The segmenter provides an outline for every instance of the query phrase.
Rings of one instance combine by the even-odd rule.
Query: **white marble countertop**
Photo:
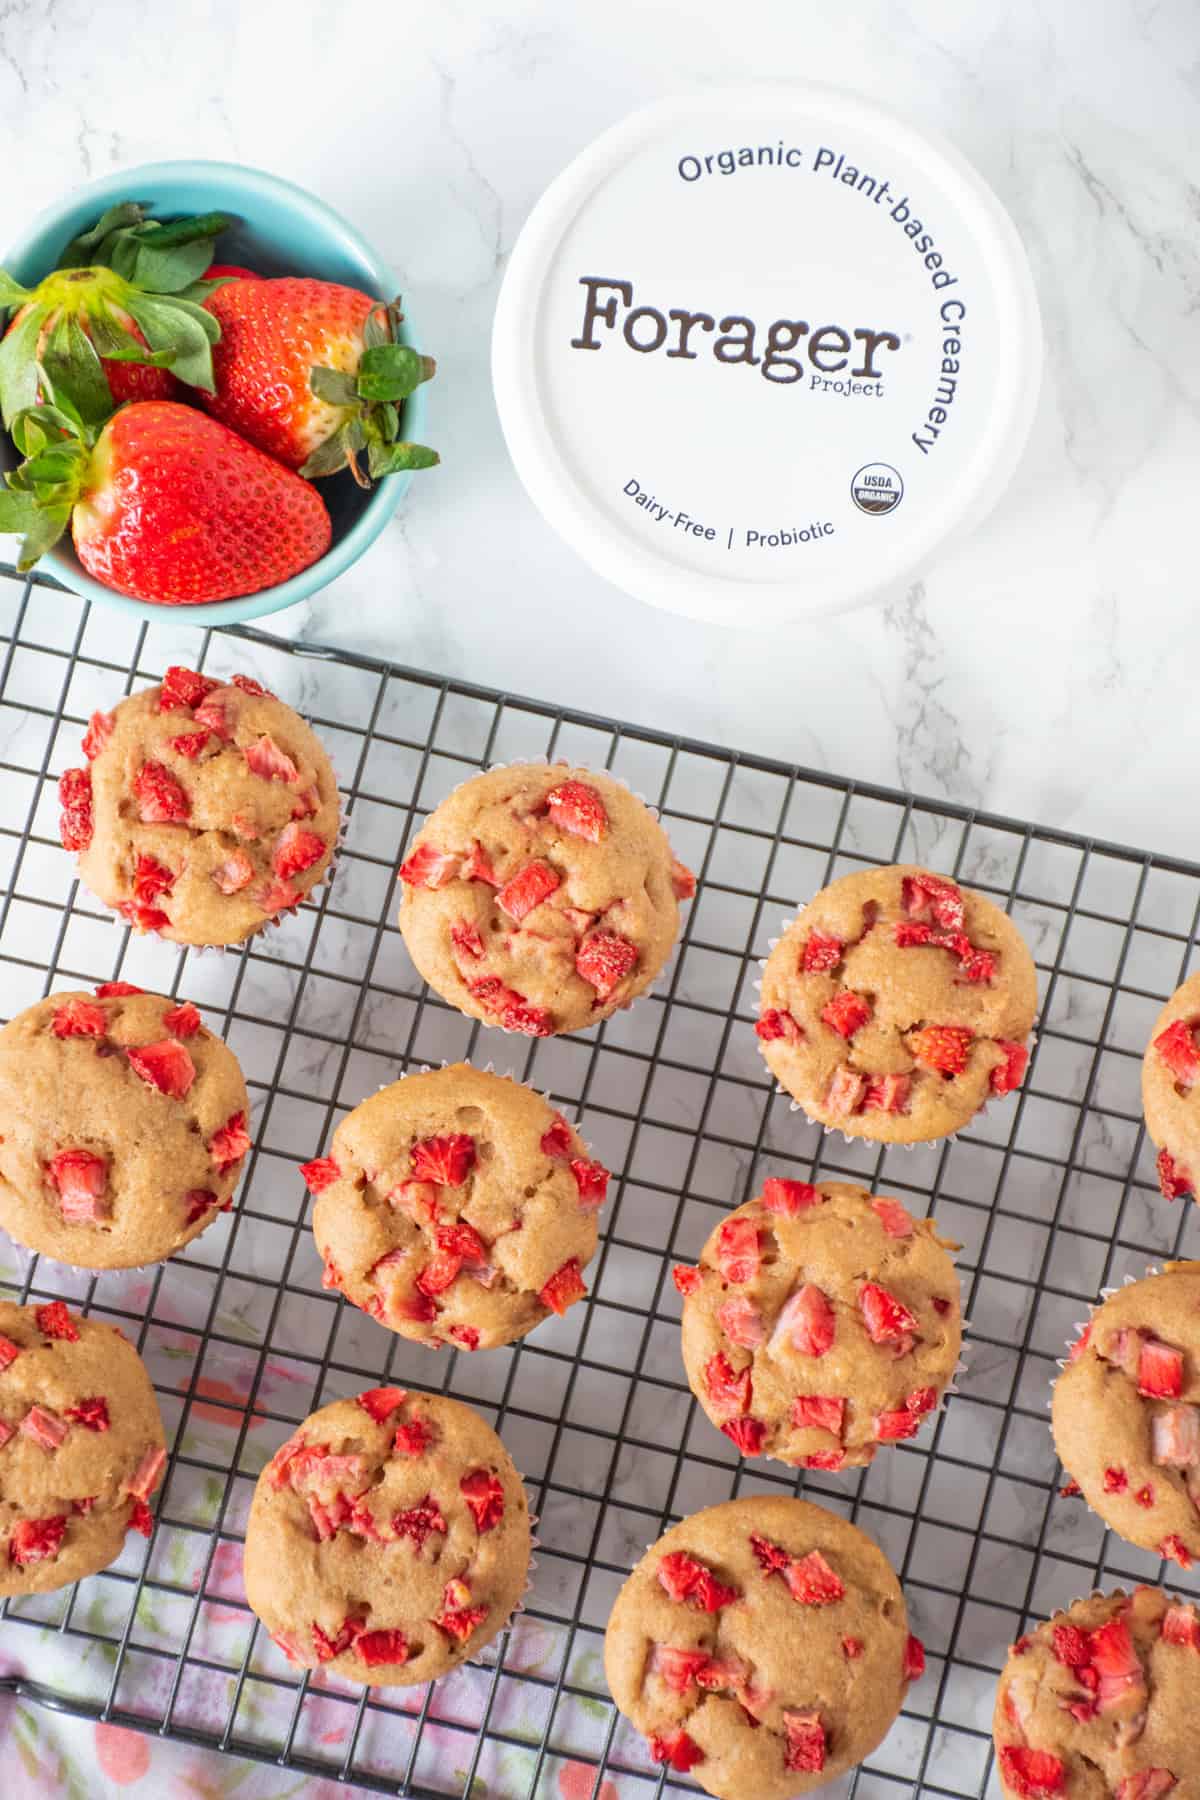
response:
[[[1188,0],[1068,0],[1056,7],[951,7],[934,0],[816,10],[780,0],[679,8],[656,0],[611,0],[601,9],[532,0],[462,6],[416,0],[402,8],[287,0],[158,6],[151,29],[141,5],[61,0],[0,8],[0,155],[11,176],[0,195],[0,243],[32,211],[89,175],[164,155],[210,155],[266,166],[318,190],[376,242],[396,267],[441,370],[430,409],[445,468],[419,484],[368,558],[314,602],[266,622],[270,627],[767,753],[1180,854],[1194,852],[1188,646],[1194,641],[1188,472],[1200,459],[1200,210],[1193,157],[1200,117],[1200,16]],[[973,159],[1010,208],[1031,255],[1048,333],[1048,371],[1031,445],[1016,480],[988,523],[914,584],[859,612],[767,637],[679,620],[622,595],[588,570],[535,513],[509,466],[489,389],[489,323],[507,252],[541,188],[591,137],[636,105],[676,89],[769,76],[849,83],[943,130]]]

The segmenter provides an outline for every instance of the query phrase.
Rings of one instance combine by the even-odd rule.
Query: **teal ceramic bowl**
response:
[[[218,241],[218,261],[248,266],[267,275],[300,274],[352,285],[384,300],[397,294],[396,277],[354,229],[311,193],[266,172],[214,161],[179,161],[144,165],[119,171],[80,189],[36,218],[0,259],[0,265],[24,285],[32,285],[52,269],[65,244],[116,200],[137,199],[159,218],[220,210],[239,220]],[[207,627],[248,620],[289,607],[325,587],[361,556],[383,529],[407,489],[411,473],[392,474],[364,492],[346,471],[318,483],[334,525],[331,549],[318,561],[288,581],[243,598],[192,606],[165,606],[125,597],[94,581],[81,567],[67,538],[43,557],[38,567],[90,601],[140,616]],[[404,404],[403,429],[405,437],[422,442],[426,429],[426,388],[423,384]],[[0,432],[0,467],[11,469],[18,458],[4,433]],[[407,305],[401,341],[414,343]]]

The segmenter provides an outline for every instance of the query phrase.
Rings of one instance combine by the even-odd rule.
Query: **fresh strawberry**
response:
[[[72,768],[64,771],[58,781],[58,796],[61,809],[59,825],[60,839],[64,848],[73,852],[85,850],[90,844],[94,828],[91,775],[87,769]],[[3,491],[0,489],[0,529],[3,529]]]
[[[398,1425],[393,1441],[393,1454],[418,1457],[425,1453],[435,1438],[434,1429],[428,1421],[418,1416]],[[399,1390],[381,1390],[386,1392]]]
[[[639,954],[634,945],[616,933],[605,931],[596,931],[585,937],[579,947],[575,961],[576,971],[584,981],[594,987],[600,1000],[607,1001],[626,978],[638,966]],[[499,897],[501,905],[505,905],[504,894],[508,892],[506,887]]]
[[[255,742],[244,747],[243,754],[249,770],[263,780],[277,781],[296,786],[301,780],[300,772],[292,758],[277,745],[269,734],[263,732]]]
[[[1137,1369],[1137,1384],[1139,1393],[1154,1398],[1177,1399],[1181,1397],[1183,1384],[1183,1355],[1181,1351],[1153,1339],[1147,1339],[1142,1342]]]
[[[1172,1155],[1168,1150],[1162,1149],[1157,1157],[1156,1166],[1160,1189],[1165,1198],[1172,1200],[1190,1195],[1194,1190],[1194,1182],[1191,1175]]]
[[[786,1341],[800,1354],[815,1357],[823,1356],[833,1343],[835,1332],[835,1314],[826,1295],[815,1284],[807,1283],[788,1297],[778,1317],[771,1340],[772,1346],[781,1340]]]
[[[758,1226],[752,1217],[725,1219],[718,1232],[715,1253],[716,1264],[725,1282],[737,1285],[747,1284],[757,1276],[761,1262],[761,1255]]]
[[[362,1633],[355,1640],[354,1651],[368,1667],[396,1666],[403,1665],[408,1659],[410,1653],[408,1644],[403,1632],[398,1629],[389,1629]]]
[[[133,781],[133,792],[141,823],[181,823],[190,816],[190,802],[178,779],[162,764],[155,761],[147,761],[141,765]]]
[[[185,1047],[174,1039],[169,1038],[159,1042],[127,1050],[128,1061],[136,1074],[148,1085],[167,1097],[178,1099],[184,1097],[192,1086],[196,1072],[192,1059]]]
[[[742,1416],[724,1422],[719,1429],[734,1443],[741,1455],[748,1457],[760,1454],[765,1437],[766,1428],[763,1422],[747,1416]]]
[[[208,1149],[210,1157],[219,1174],[236,1165],[251,1149],[251,1141],[246,1128],[246,1114],[240,1111],[231,1116],[209,1141]]]
[[[920,1415],[910,1409],[896,1409],[880,1412],[874,1416],[875,1437],[881,1442],[899,1441],[913,1437],[920,1427]]]
[[[572,1258],[562,1265],[548,1280],[539,1291],[539,1300],[557,1315],[563,1315],[572,1304],[584,1296],[587,1290],[581,1274],[578,1258]]]
[[[498,905],[519,923],[560,886],[560,878],[548,864],[540,860],[535,860],[527,864],[505,883],[496,896]]]
[[[820,1203],[821,1197],[816,1187],[811,1184],[787,1178],[769,1177],[764,1182],[761,1197],[762,1204],[767,1211],[780,1216],[794,1217],[811,1207]]]
[[[910,918],[926,918],[932,916],[933,920],[945,929],[957,931],[962,929],[964,922],[964,902],[961,890],[950,880],[927,871],[920,871],[916,875],[903,877],[902,886],[902,906]]]
[[[454,922],[450,931],[451,941],[457,958],[475,961],[483,957],[485,953],[485,946],[477,927],[468,920]]]
[[[655,1645],[650,1667],[674,1693],[684,1694],[691,1685],[696,1683],[699,1672],[708,1666],[710,1659],[706,1651],[680,1648],[663,1645]]]
[[[384,1423],[397,1408],[402,1405],[407,1397],[407,1390],[394,1386],[385,1386],[367,1390],[356,1396],[356,1404],[363,1410],[377,1423]]]
[[[702,1284],[703,1278],[702,1272],[699,1268],[682,1265],[674,1265],[672,1269],[672,1280],[678,1292],[685,1298],[698,1291]]]
[[[37,1308],[35,1315],[38,1327],[44,1336],[63,1341],[77,1341],[79,1337],[78,1327],[63,1301],[59,1300]]]
[[[850,1117],[863,1105],[867,1088],[867,1078],[847,1065],[840,1065],[833,1074],[826,1098],[826,1108],[833,1117]]]
[[[915,1059],[924,1066],[949,1078],[962,1073],[965,1069],[973,1034],[966,1028],[954,1026],[927,1026],[908,1034],[908,1046]]]
[[[678,1728],[673,1731],[652,1734],[649,1740],[649,1752],[652,1760],[685,1774],[705,1760],[704,1753],[684,1729]]]
[[[827,1431],[840,1438],[843,1430],[846,1402],[845,1397],[825,1397],[810,1395],[797,1395],[792,1404],[791,1423],[798,1428],[817,1428]]]
[[[1000,1095],[1007,1094],[1021,1085],[1030,1054],[1025,1046],[1009,1040],[996,1040],[996,1048],[1003,1053],[1004,1060],[992,1068],[990,1079],[991,1090]]]
[[[54,1011],[51,1023],[52,1034],[59,1039],[80,1036],[103,1039],[107,1030],[107,1018],[103,1008],[83,999],[67,1000]]]
[[[894,1199],[883,1197],[871,1198],[870,1204],[872,1209],[878,1216],[887,1234],[897,1239],[902,1239],[912,1236],[914,1231],[914,1222],[902,1204]]]
[[[201,1030],[202,1022],[200,1013],[192,1002],[184,1002],[166,1010],[163,1016],[163,1026],[174,1038],[187,1038],[195,1035]]]
[[[749,1300],[742,1296],[735,1296],[724,1302],[717,1310],[717,1322],[721,1330],[732,1344],[752,1350],[761,1346],[765,1340],[765,1330],[759,1309]]]
[[[1144,1674],[1134,1646],[1128,1622],[1124,1617],[1118,1616],[1111,1619],[1090,1634],[1090,1660],[1098,1675],[1097,1701],[1102,1711],[1118,1703],[1128,1692],[1144,1688]]]
[[[69,1223],[94,1223],[108,1218],[111,1210],[102,1198],[107,1181],[107,1165],[101,1157],[82,1149],[70,1149],[58,1153],[46,1167],[49,1180],[59,1194],[63,1220]]]
[[[872,1014],[871,1003],[863,997],[849,990],[843,990],[834,996],[823,1009],[820,1016],[824,1023],[846,1040],[850,1040],[869,1020]]]
[[[786,1737],[783,1766],[790,1772],[807,1773],[820,1773],[825,1767],[827,1745],[826,1732],[816,1711],[785,1711],[782,1716]]]
[[[836,937],[812,932],[805,941],[800,959],[800,968],[803,973],[832,971],[842,960],[845,950],[845,943]]]
[[[904,1350],[911,1348],[911,1339],[919,1333],[918,1321],[909,1309],[887,1290],[876,1283],[866,1282],[859,1290],[859,1304],[869,1336],[877,1344],[891,1343]]]
[[[447,1608],[430,1622],[456,1641],[465,1642],[482,1621],[487,1617],[488,1609],[485,1605],[476,1608],[460,1609]]]
[[[411,1148],[411,1175],[414,1180],[431,1182],[442,1185],[462,1186],[476,1163],[476,1151],[474,1139],[464,1132],[416,1141]]]
[[[301,1165],[299,1170],[307,1188],[314,1193],[319,1193],[329,1186],[340,1177],[341,1171],[339,1166],[332,1157],[321,1157]]]
[[[1178,1018],[1153,1040],[1153,1048],[1181,1085],[1191,1087],[1200,1077],[1200,1050],[1196,1042],[1195,1027],[1188,1021]]]
[[[77,1404],[66,1409],[66,1418],[93,1432],[102,1433],[111,1428],[106,1398],[100,1396],[83,1399]]]
[[[756,1035],[764,1042],[783,1041],[794,1043],[803,1041],[805,1034],[802,1028],[789,1011],[771,1008],[765,1011],[755,1026]]]
[[[924,1675],[926,1666],[926,1654],[924,1644],[911,1632],[906,1641],[902,1672],[907,1681],[919,1679]]]
[[[599,1208],[605,1201],[610,1175],[601,1163],[581,1158],[571,1158],[570,1166],[578,1191],[578,1204],[585,1210]]]
[[[242,266],[215,262],[209,265],[204,277],[205,281],[210,281],[232,279],[260,279],[256,272]]]
[[[447,1525],[439,1506],[432,1495],[428,1494],[417,1505],[394,1514],[391,1521],[392,1528],[397,1536],[409,1538],[419,1553],[429,1537],[435,1533],[445,1535],[447,1531]]]
[[[19,432],[19,446],[27,458],[0,493],[0,528],[25,532],[19,565],[28,568],[70,522],[76,552],[85,570],[102,584],[136,598],[166,604],[200,604],[255,593],[289,579],[323,556],[331,540],[330,517],[317,490],[193,407],[152,400],[124,406],[109,419],[93,444],[85,428],[64,444],[59,423],[25,414]]]
[[[91,714],[88,727],[81,744],[85,757],[90,761],[94,760],[110,739],[115,726],[114,714],[96,711]]]
[[[203,396],[203,405],[227,426],[289,468],[316,479],[349,465],[360,482],[366,482],[355,459],[365,449],[370,477],[433,466],[439,459],[434,451],[399,439],[400,403],[435,372],[433,360],[396,341],[403,316],[396,301],[386,306],[354,288],[305,277],[225,281],[203,303],[221,328],[213,352],[214,392]]]
[[[1066,1775],[1065,1764],[1052,1753],[1024,1746],[1007,1745],[999,1748],[1000,1771],[1006,1785],[1022,1800],[1039,1800],[1064,1791]]]
[[[459,1485],[460,1492],[474,1515],[477,1531],[481,1535],[493,1529],[503,1516],[504,1508],[503,1487],[498,1477],[490,1470],[480,1467],[462,1476]]]
[[[708,1566],[684,1551],[664,1553],[660,1558],[656,1573],[659,1581],[672,1600],[678,1603],[694,1602],[701,1612],[712,1613],[740,1598],[738,1590],[720,1582]]]
[[[254,865],[244,852],[235,849],[228,858],[212,870],[211,878],[220,891],[227,896],[240,892],[248,886],[254,878]]]
[[[9,1560],[18,1567],[26,1567],[58,1556],[68,1521],[65,1515],[55,1515],[38,1519],[19,1519],[12,1525],[8,1545]]]
[[[868,1080],[862,1102],[863,1110],[876,1110],[900,1114],[907,1112],[911,1095],[911,1077],[905,1073],[891,1073],[883,1076],[873,1077]]]
[[[717,1352],[705,1365],[703,1374],[707,1393],[715,1409],[721,1412],[747,1413],[752,1401],[752,1372],[749,1365],[736,1372],[723,1352]]]
[[[276,841],[272,859],[272,866],[276,875],[285,881],[319,863],[327,850],[323,839],[313,832],[303,829],[296,821],[286,825]]]
[[[158,707],[159,712],[178,711],[194,711],[215,690],[220,686],[219,682],[198,672],[179,665],[170,665],[167,670],[159,690]]]
[[[557,785],[548,795],[546,804],[551,822],[560,830],[593,843],[599,843],[607,832],[609,824],[607,812],[599,793],[592,786],[577,780],[571,779]]]

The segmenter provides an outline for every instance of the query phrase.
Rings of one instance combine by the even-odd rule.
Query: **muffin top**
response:
[[[6,1547],[0,1557],[0,1597],[53,1590],[107,1567],[120,1553],[130,1528],[149,1536],[154,1524],[146,1501],[159,1484],[167,1458],[158,1405],[144,1364],[118,1327],[72,1314],[61,1300],[47,1304],[23,1306],[0,1301],[0,1534]]]
[[[1023,1078],[1037,999],[1036,971],[1031,955],[1012,921],[987,899],[921,867],[905,865],[860,871],[834,881],[803,908],[773,949],[765,965],[757,1035],[769,1068],[811,1119],[854,1137],[906,1143],[936,1139],[955,1132],[995,1095],[1009,1093]]]
[[[1155,1588],[1139,1587],[1131,1597],[1119,1591],[1078,1600],[1013,1645],[998,1686],[993,1726],[1000,1786],[1007,1800],[1109,1800],[1158,1800],[1169,1792],[1172,1800],[1200,1800],[1200,1761],[1196,1753],[1196,1719],[1200,1701],[1200,1622],[1194,1610]]]
[[[961,1340],[959,1286],[952,1262],[932,1220],[914,1220],[898,1200],[873,1196],[852,1184],[769,1178],[760,1196],[731,1212],[708,1237],[697,1268],[675,1267],[674,1280],[683,1294],[682,1347],[689,1383],[710,1420],[748,1456],[763,1454],[797,1466],[834,1470],[870,1462],[880,1444],[912,1437],[938,1405],[957,1365]]]
[[[612,776],[560,764],[533,763],[494,768],[462,784],[425,820],[398,874],[404,888],[399,923],[412,959],[428,984],[463,1012],[486,1023],[537,1037],[581,1030],[627,1005],[650,984],[671,954],[679,926],[679,903],[694,893],[695,879],[673,856],[665,833],[650,809]]]
[[[394,1331],[431,1347],[492,1348],[520,1338],[553,1313],[561,1314],[586,1291],[581,1272],[597,1249],[598,1217],[610,1177],[602,1165],[590,1159],[581,1137],[544,1098],[519,1082],[462,1064],[404,1077],[361,1103],[336,1127],[330,1156],[302,1166],[306,1181],[318,1196],[313,1213],[314,1236],[325,1265],[324,1281]]]
[[[407,1686],[435,1679],[483,1648],[506,1626],[526,1587],[532,1545],[525,1488],[499,1438],[473,1409],[443,1396],[409,1393],[399,1387],[379,1387],[313,1412],[274,1456],[258,1480],[247,1526],[243,1574],[249,1604],[290,1661],[370,1684]]]
[[[1162,1193],[1169,1199],[1196,1194],[1200,1165],[1200,970],[1178,988],[1157,1018],[1144,1056],[1142,1075],[1143,1102],[1147,1132],[1159,1149],[1157,1167]]]
[[[1169,1263],[1163,1272],[1119,1288],[1095,1310],[1055,1385],[1052,1408],[1054,1438],[1060,1459],[1095,1512],[1125,1540],[1188,1567],[1200,1549],[1200,1262]]]
[[[228,685],[183,667],[171,667],[162,683],[126,698],[109,713],[95,712],[82,745],[90,766],[66,771],[59,782],[63,847],[78,852],[80,877],[93,893],[140,931],[153,932],[182,945],[225,945],[241,942],[302,900],[327,874],[340,826],[338,791],[329,759],[315,734],[299,715],[248,677],[235,676]]]
[[[60,1261],[92,1269],[132,1267],[161,1260],[202,1232],[233,1196],[249,1146],[249,1100],[239,1064],[225,1043],[205,1026],[196,1007],[117,982],[103,984],[93,993],[58,993],[30,1007],[0,1030],[0,1223],[17,1242]]]
[[[866,1757],[888,1731],[902,1704],[910,1681],[924,1672],[924,1650],[908,1629],[904,1599],[891,1565],[870,1538],[849,1522],[811,1503],[783,1496],[755,1496],[729,1501],[694,1514],[664,1534],[636,1565],[617,1597],[605,1634],[605,1671],[617,1707],[647,1739],[651,1757],[725,1800],[780,1800],[821,1786]]]

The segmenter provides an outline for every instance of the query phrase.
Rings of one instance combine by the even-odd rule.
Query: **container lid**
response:
[[[1015,228],[990,189],[950,144],[864,100],[826,87],[781,85],[701,93],[648,106],[600,137],[555,180],[534,208],[513,251],[496,310],[492,373],[505,438],[522,481],[547,520],[605,577],[648,602],[713,621],[766,624],[850,606],[916,570],[947,537],[984,518],[1013,472],[1032,421],[1041,371],[1041,330],[1032,280]]]

